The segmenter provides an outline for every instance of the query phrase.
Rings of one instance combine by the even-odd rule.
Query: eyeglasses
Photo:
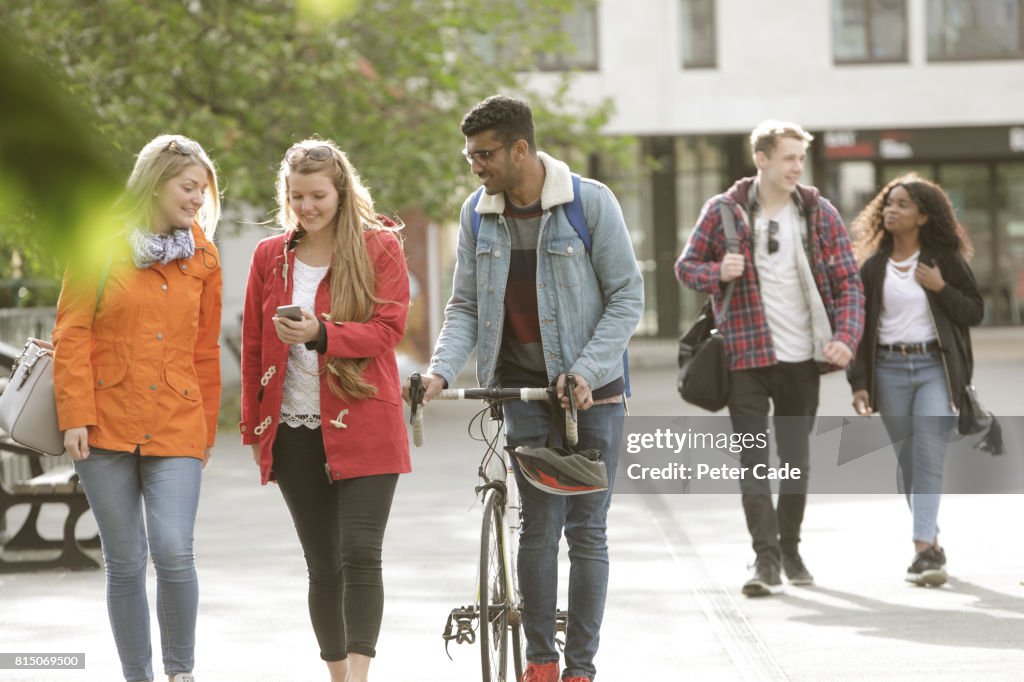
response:
[[[474,160],[483,165],[488,163],[494,153],[499,150],[509,146],[507,143],[488,150],[477,150],[470,152],[464,149],[462,153],[469,164],[473,164]]]
[[[164,151],[173,151],[184,156],[190,156],[194,154],[198,151],[196,143],[191,141],[172,139],[167,144],[164,149]]]
[[[328,145],[319,145],[311,147],[306,147],[299,145],[295,145],[288,149],[285,155],[285,160],[290,164],[295,164],[307,157],[312,160],[317,161],[325,161],[333,158],[333,151]]]
[[[770,220],[768,223],[768,252],[770,255],[775,253],[779,250],[780,246],[777,236],[779,232],[780,226],[778,222],[774,220]]]

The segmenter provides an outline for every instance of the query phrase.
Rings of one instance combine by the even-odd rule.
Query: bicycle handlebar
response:
[[[490,401],[516,399],[524,401],[534,401],[555,400],[557,390],[553,387],[545,388],[490,388],[444,389],[432,399],[439,400],[477,399]],[[410,378],[410,422],[412,426],[414,445],[419,448],[423,443],[423,398],[426,392],[420,373],[411,373]],[[566,411],[566,436],[570,445],[576,445],[578,441],[577,410],[574,398],[575,376],[567,373],[564,388],[564,394],[570,396],[570,406]]]

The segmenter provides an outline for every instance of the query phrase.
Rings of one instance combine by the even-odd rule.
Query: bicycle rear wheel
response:
[[[486,491],[481,536],[479,578],[479,639],[481,654],[483,682],[506,682],[508,665],[508,610],[509,600],[508,577],[506,569],[503,524],[504,509],[502,495],[493,488]]]

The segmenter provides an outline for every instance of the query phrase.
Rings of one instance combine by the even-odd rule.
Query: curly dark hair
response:
[[[926,214],[928,219],[921,229],[919,238],[923,248],[933,253],[942,254],[958,252],[967,260],[973,256],[973,247],[965,229],[956,218],[950,198],[941,186],[914,173],[909,173],[891,181],[875,196],[851,223],[851,232],[854,238],[854,249],[859,263],[864,261],[878,251],[891,252],[893,248],[893,235],[884,228],[883,212],[890,193],[898,186],[905,189],[920,211]]]
[[[485,131],[493,131],[502,142],[509,145],[520,139],[526,140],[531,152],[535,152],[534,126],[531,108],[523,101],[500,95],[494,95],[477,104],[462,119],[460,128],[464,136],[469,137]]]

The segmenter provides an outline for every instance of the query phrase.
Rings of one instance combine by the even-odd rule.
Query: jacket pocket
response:
[[[167,368],[165,371],[165,381],[170,388],[181,397],[189,401],[198,401],[201,397],[197,381],[191,377],[183,373]]]
[[[582,259],[586,254],[582,241],[576,237],[561,237],[550,240],[547,249],[558,285],[564,287],[574,287],[579,286],[581,278]]]
[[[487,288],[491,286],[490,279],[492,264],[491,260],[501,254],[494,254],[495,246],[492,242],[486,241],[478,241],[476,248],[476,280],[478,299],[482,298],[482,294],[486,292]]]
[[[93,369],[94,383],[94,389],[97,391],[105,390],[117,385],[123,381],[127,372],[127,364],[122,362],[114,364],[102,364],[94,365]]]

